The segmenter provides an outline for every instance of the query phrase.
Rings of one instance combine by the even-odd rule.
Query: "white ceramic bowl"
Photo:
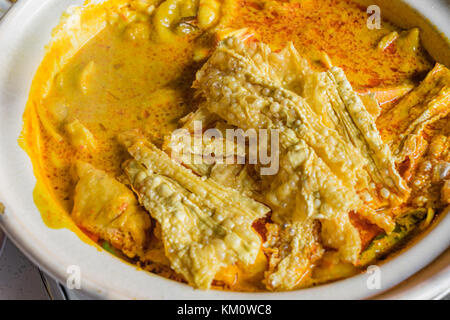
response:
[[[377,295],[400,283],[428,265],[450,246],[450,215],[443,216],[440,222],[413,246],[381,266],[381,289],[370,290],[367,285],[368,275],[364,274],[333,283],[313,288],[295,291],[278,293],[240,293],[196,290],[190,287],[137,269],[104,252],[84,243],[71,231],[64,229],[50,229],[45,226],[33,201],[32,195],[35,181],[30,160],[24,151],[19,147],[17,140],[22,128],[22,116],[33,76],[44,55],[44,46],[49,42],[52,29],[57,23],[62,13],[72,4],[81,4],[82,0],[20,0],[0,22],[0,200],[6,205],[6,212],[0,216],[0,224],[12,241],[33,261],[43,269],[62,283],[66,283],[67,268],[72,265],[79,266],[81,273],[81,290],[92,296],[102,298],[193,299],[361,299]],[[439,29],[444,34],[450,37],[450,10],[445,0],[406,1]],[[441,278],[445,287],[450,287],[450,273],[447,267]],[[429,39],[436,32],[430,27],[424,39]],[[450,52],[445,52],[438,59],[445,63],[449,63],[445,55]],[[418,17],[414,23],[425,25],[423,18]],[[410,8],[403,6],[403,10],[413,12]]]

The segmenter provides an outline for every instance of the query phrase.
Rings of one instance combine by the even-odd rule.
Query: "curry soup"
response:
[[[112,1],[99,5],[86,4],[86,10],[75,13],[82,20],[78,34],[89,33],[76,52],[62,62],[57,60],[68,47],[67,40],[57,39],[51,44],[34,81],[24,117],[23,143],[32,160],[38,181],[35,199],[46,223],[52,227],[70,227],[119,257],[144,269],[201,288],[216,288],[238,291],[288,290],[316,285],[354,275],[402,246],[432,222],[449,202],[449,70],[434,62],[420,44],[420,29],[403,30],[384,20],[379,29],[368,29],[366,8],[352,1],[338,0],[304,0],[282,1],[250,0],[142,0]],[[169,157],[171,133],[180,128],[188,128],[193,120],[202,120],[205,128],[275,129],[292,133],[295,138],[280,137],[280,172],[273,177],[260,176],[260,164],[193,166],[182,159],[176,162]],[[54,35],[63,34],[70,18],[65,16]],[[342,163],[337,161],[338,154],[344,154]],[[96,27],[87,27],[93,18]]]

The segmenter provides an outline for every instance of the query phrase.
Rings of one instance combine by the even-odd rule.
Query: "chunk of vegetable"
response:
[[[203,29],[207,29],[213,26],[217,23],[220,15],[220,11],[221,5],[220,1],[214,0],[199,0],[199,7],[198,11],[197,16],[199,27]]]
[[[92,133],[77,119],[76,119],[71,122],[66,124],[65,127],[66,131],[70,138],[72,145],[81,151],[86,150],[93,152],[96,148],[96,140]]]
[[[389,234],[384,233],[376,237],[366,249],[361,254],[358,264],[362,266],[370,265],[372,263],[384,257],[397,248],[416,232],[417,232],[421,221],[425,219],[427,213],[427,209],[418,209],[403,215],[397,219],[395,228],[393,232]]]
[[[399,36],[399,34],[395,31],[394,31],[384,36],[378,44],[378,49],[383,51],[387,49]]]
[[[92,82],[95,75],[96,66],[94,61],[90,61],[87,65],[84,66],[80,74],[79,81],[79,85],[81,90],[85,95],[87,94],[90,87],[90,83]]]
[[[420,30],[417,28],[412,28],[412,29],[408,31],[400,37],[399,42],[399,47],[405,51],[414,52],[419,48],[420,44]]]

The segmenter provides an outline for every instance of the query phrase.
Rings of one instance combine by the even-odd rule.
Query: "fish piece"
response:
[[[126,255],[131,258],[141,255],[147,242],[151,225],[149,215],[139,205],[132,191],[124,185],[104,172],[95,168],[87,162],[78,161],[76,164],[76,170],[79,180],[76,186],[75,191],[74,205],[71,216],[77,225],[90,232],[111,243],[113,247],[120,249]]]
[[[95,151],[96,147],[96,140],[92,133],[77,119],[76,119],[65,125],[65,129],[70,138],[72,145],[78,149],[81,150]]]
[[[378,49],[382,51],[386,50],[399,36],[398,32],[394,31],[393,31],[383,37],[380,41],[377,46]]]

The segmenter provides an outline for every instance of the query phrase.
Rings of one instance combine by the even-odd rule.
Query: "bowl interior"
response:
[[[70,5],[81,4],[83,0],[48,0],[42,1],[20,0],[0,23],[0,114],[0,200],[5,204],[6,212],[0,216],[0,224],[17,246],[31,259],[51,275],[64,284],[72,274],[74,265],[80,271],[82,291],[96,297],[107,298],[190,299],[321,299],[329,298],[350,299],[366,298],[377,294],[401,282],[428,264],[450,245],[450,215],[443,216],[440,222],[412,247],[381,266],[381,289],[370,290],[367,285],[369,274],[363,274],[347,279],[319,287],[289,292],[273,293],[243,293],[195,290],[188,286],[145,272],[83,242],[72,232],[66,229],[49,229],[43,222],[33,202],[33,190],[36,182],[30,161],[26,153],[17,145],[22,127],[22,116],[34,74],[45,53],[44,46],[49,42],[52,29],[58,22],[61,15]],[[442,18],[449,14],[449,10],[436,14]],[[430,27],[429,32],[439,35],[435,29]],[[405,10],[415,11],[404,7]],[[443,30],[449,32],[450,28]]]

